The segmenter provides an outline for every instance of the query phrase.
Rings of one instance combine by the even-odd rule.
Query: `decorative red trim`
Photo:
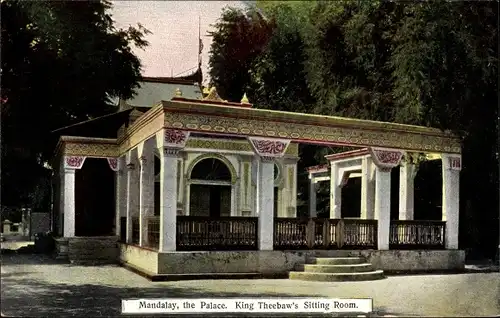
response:
[[[400,150],[395,149],[371,148],[370,150],[372,158],[375,164],[380,168],[385,168],[387,169],[395,167],[399,165],[402,159],[404,152]]]
[[[318,165],[314,166],[306,167],[306,171],[311,172],[309,173],[320,172],[327,172],[328,170],[328,165],[324,164],[326,165]]]
[[[116,158],[107,158],[108,163],[111,169],[116,172],[117,170],[118,172],[118,159]]]
[[[63,159],[65,160],[64,166],[65,168],[76,169],[81,169],[83,165],[86,158],[87,157],[81,156],[67,156]]]
[[[369,154],[369,152],[368,148],[365,148],[361,149],[350,151],[334,154],[324,156],[327,160],[332,161],[337,160],[350,158]]]
[[[188,135],[186,131],[173,129],[167,129],[166,128],[164,137],[167,144],[183,145],[186,142]]]

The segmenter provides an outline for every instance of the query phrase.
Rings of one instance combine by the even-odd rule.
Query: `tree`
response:
[[[321,1],[313,2],[257,1],[256,7],[261,10],[265,18],[276,22],[275,28],[269,31],[270,39],[251,64],[241,69],[252,73],[248,94],[253,97],[257,107],[317,113],[430,126],[453,131],[463,138],[463,157],[461,218],[470,222],[461,222],[461,242],[479,241],[490,245],[483,252],[492,251],[497,244],[498,179],[496,138],[498,59],[498,2],[454,2],[450,1],[405,3],[390,1]],[[233,37],[227,36],[217,43],[220,50],[227,46],[238,50]],[[229,59],[211,67],[214,74],[220,69],[231,70],[233,62]],[[467,233],[472,226],[488,228],[480,238],[474,238]],[[308,161],[319,155],[307,150]],[[242,90],[246,82],[241,80],[236,86]],[[220,80],[218,89],[224,89],[225,82]],[[218,51],[213,51],[211,58],[217,59]]]
[[[209,62],[210,70],[209,72],[211,80],[210,86],[216,86],[221,97],[233,102],[239,102],[244,94],[244,88],[248,85],[250,78],[249,69],[255,58],[262,50],[268,41],[270,32],[273,28],[273,21],[268,21],[257,11],[251,8],[245,10],[230,8],[225,8],[221,17],[214,26],[215,30],[209,33],[213,38],[210,53]]]
[[[143,37],[148,31],[141,26],[124,30],[115,28],[109,12],[111,5],[108,1],[81,2],[77,1],[1,1],[2,62],[1,66],[2,86],[2,164],[2,205],[23,205],[31,207],[41,204],[49,187],[47,179],[50,173],[44,166],[51,158],[55,145],[50,133],[54,129],[112,112],[111,98],[119,96],[126,98],[132,96],[140,76],[140,62],[131,50],[131,46],[146,47]]]

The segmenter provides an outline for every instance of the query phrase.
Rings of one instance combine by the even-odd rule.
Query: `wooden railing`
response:
[[[274,249],[307,249],[309,244],[308,239],[307,230],[309,219],[305,218],[274,218]]]
[[[390,249],[445,249],[445,229],[446,221],[431,221],[427,220],[423,221],[417,220],[391,220],[390,230],[389,245]]]
[[[377,220],[348,219],[321,219],[317,218],[307,219],[285,218],[275,218],[274,239],[274,249],[278,250],[289,249],[335,249],[339,248],[350,249],[377,249]]]
[[[159,249],[160,229],[160,220],[159,216],[152,216],[147,218],[148,225],[147,226],[147,247],[149,247],[155,249]]]
[[[338,240],[339,248],[350,249],[377,249],[378,228],[378,224],[377,220],[355,219],[343,219],[339,221],[337,228],[339,236]]]
[[[132,242],[130,243],[138,245],[139,244],[140,232],[140,228],[139,217],[132,217]]]
[[[197,250],[201,251],[210,250],[256,250],[258,242],[258,217],[219,217],[215,218],[211,217],[177,216],[177,251],[193,251]]]

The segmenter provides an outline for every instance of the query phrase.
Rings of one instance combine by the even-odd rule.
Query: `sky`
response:
[[[145,39],[151,44],[143,50],[134,47],[134,51],[143,64],[143,76],[152,77],[165,77],[186,75],[196,69],[198,61],[198,44],[199,24],[204,48],[202,54],[202,67],[205,83],[208,78],[208,54],[211,42],[211,38],[207,36],[207,32],[212,29],[210,25],[214,24],[220,16],[223,8],[227,6],[244,8],[244,1],[112,1],[113,5],[111,12],[115,25],[119,28],[126,28],[130,25],[134,26],[140,23],[151,32]],[[191,68],[190,72],[185,72]]]

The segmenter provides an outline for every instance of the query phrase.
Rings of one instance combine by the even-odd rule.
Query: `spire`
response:
[[[250,104],[250,103],[246,94],[245,92],[240,102],[242,104]]]
[[[227,102],[221,98],[218,94],[215,87],[212,87],[209,92],[208,94],[203,100],[212,101]]]
[[[199,41],[198,54],[198,64],[199,68],[201,68],[202,60],[201,55],[203,51],[203,43],[201,37],[201,16],[199,16],[199,32],[198,37]]]

